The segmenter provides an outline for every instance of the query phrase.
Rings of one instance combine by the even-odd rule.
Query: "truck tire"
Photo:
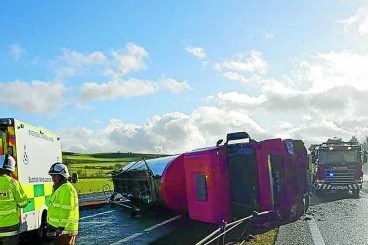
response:
[[[354,197],[355,199],[359,198],[359,194],[360,190],[359,189],[356,189],[352,190],[353,199]]]

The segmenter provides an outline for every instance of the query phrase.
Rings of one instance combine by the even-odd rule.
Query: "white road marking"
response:
[[[319,230],[315,221],[313,217],[312,219],[307,221],[308,224],[311,232],[312,237],[314,244],[315,245],[325,245],[324,241]]]
[[[129,241],[134,239],[139,236],[143,234],[144,233],[135,233],[123,239],[113,243],[110,245],[115,245],[122,244]]]
[[[108,213],[114,212],[117,210],[111,210],[109,211],[108,211],[92,215],[83,217],[78,220],[82,220],[98,216]]]
[[[175,220],[183,216],[179,215],[164,221],[155,225],[145,229],[144,232],[149,232],[159,227]],[[111,244],[111,245],[115,245],[122,244],[129,241],[134,239],[139,236],[145,234],[143,233],[135,233],[127,237],[117,241]]]

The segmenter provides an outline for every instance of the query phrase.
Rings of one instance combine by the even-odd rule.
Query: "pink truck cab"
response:
[[[283,218],[296,217],[302,213],[304,208],[303,198],[309,193],[307,179],[307,161],[306,150],[302,141],[298,140],[288,140],[274,139],[258,142],[251,140],[246,132],[229,134],[224,145],[192,151],[184,154],[184,163],[189,217],[193,219],[209,223],[220,224],[223,220],[227,222],[248,216],[254,211],[259,211],[275,210],[277,214]],[[244,143],[228,144],[232,140],[237,140],[248,137],[249,142]]]

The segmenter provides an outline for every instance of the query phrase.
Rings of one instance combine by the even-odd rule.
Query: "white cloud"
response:
[[[101,52],[97,51],[87,54],[84,54],[73,50],[67,49],[63,49],[61,54],[58,58],[58,62],[59,66],[57,68],[55,72],[57,77],[63,77],[72,76],[84,71],[88,70],[97,65],[101,65],[105,63],[107,59],[105,55]]]
[[[267,98],[263,95],[257,96],[250,96],[246,94],[237,92],[233,91],[235,92],[228,92],[226,93],[222,92],[213,97],[216,101],[216,102],[220,107],[233,109],[236,108],[241,108],[241,110],[250,110],[258,108],[264,105],[265,102]]]
[[[246,77],[236,73],[230,74],[228,78],[249,84],[253,83],[258,84],[260,88],[258,92],[251,96],[247,94],[236,92],[219,93],[211,98],[219,107],[255,115],[265,130],[278,137],[294,137],[303,139],[310,143],[316,143],[329,137],[336,136],[349,139],[353,135],[361,138],[368,133],[368,111],[365,107],[368,103],[368,85],[366,81],[368,74],[366,67],[368,63],[368,54],[356,54],[349,51],[321,53],[308,60],[298,61],[296,69],[289,74],[285,74],[281,76],[284,80],[279,80],[259,75],[253,75]],[[272,120],[277,123],[271,124]],[[317,130],[320,125],[321,130]]]
[[[106,83],[102,83],[88,82],[83,84],[80,91],[82,98],[90,100],[108,100],[125,97],[140,96],[150,94],[156,92],[158,89],[158,85],[151,81],[147,81],[135,79],[131,79],[124,81],[120,80],[116,81],[110,81]]]
[[[202,59],[206,58],[206,54],[203,49],[204,48],[196,47],[188,47],[187,46],[186,51],[189,53],[193,55],[199,59]]]
[[[285,136],[289,135],[288,136],[292,138],[296,138],[303,139],[306,145],[309,145],[313,143],[318,143],[325,142],[329,138],[338,137],[343,139],[348,140],[354,135],[362,138],[364,130],[360,132],[360,135],[356,134],[355,128],[346,128],[331,120],[321,119],[323,120],[312,120],[303,122],[302,124],[287,131],[285,131]],[[364,133],[368,132],[367,128]]]
[[[247,78],[243,75],[237,72],[227,71],[229,72],[225,72],[224,71],[223,76],[226,78],[230,80],[240,81],[245,83],[249,83],[249,79]]]
[[[174,93],[179,93],[186,90],[191,89],[191,88],[187,82],[181,82],[174,80],[176,79],[168,78],[162,78],[160,81],[163,87],[170,91]]]
[[[25,52],[25,50],[20,46],[22,45],[17,44],[13,44],[9,46],[9,55],[16,61],[18,61]]]
[[[304,75],[304,79],[312,82],[312,90],[318,91],[325,90],[338,86],[348,85],[360,89],[368,89],[367,76],[368,78],[368,71],[367,67],[368,61],[368,53],[360,55],[346,50],[345,51],[339,52],[322,53],[317,55],[311,62],[304,62],[302,66],[302,72]]]
[[[266,71],[267,66],[267,62],[265,61],[261,52],[254,50],[253,49],[248,57],[245,53],[240,53],[235,56],[231,59],[223,62],[215,64],[215,69],[220,71],[241,72],[264,74]]]
[[[363,35],[368,33],[368,7],[365,7],[361,8],[353,15],[343,20],[338,21],[338,23],[344,24],[343,25],[345,29],[346,30],[352,27],[357,29],[358,32]]]
[[[153,117],[144,124],[140,125],[127,124],[120,120],[112,119],[103,130],[95,131],[88,129],[65,129],[60,132],[63,139],[64,147],[65,151],[85,152],[128,151],[154,153],[168,153],[166,154],[180,153],[198,148],[215,145],[218,139],[226,137],[226,134],[230,132],[247,130],[253,138],[260,139],[265,138],[267,135],[263,129],[247,114],[235,111],[228,111],[220,108],[212,107],[200,107],[194,111],[189,115],[183,113],[175,112]]]
[[[102,64],[106,62],[106,58],[104,54],[102,52],[96,51],[93,52],[88,54],[84,54],[68,49],[63,49],[62,51],[62,55],[59,57],[65,64],[76,67],[81,66],[87,66],[97,64]]]
[[[117,50],[112,51],[111,56],[107,56],[103,52],[97,51],[85,54],[69,49],[63,49],[61,54],[58,58],[56,64],[58,66],[56,70],[56,77],[63,77],[80,75],[84,72],[89,72],[94,71],[98,75],[109,80],[105,82],[85,82],[80,89],[80,94],[82,98],[90,100],[108,100],[127,97],[147,95],[159,91],[160,87],[157,82],[147,80],[133,79],[124,79],[124,76],[134,71],[139,71],[146,68],[145,61],[149,55],[144,48],[132,43],[128,43],[125,49]],[[187,82],[180,82],[171,78],[164,78],[160,81],[161,87],[171,92],[178,93],[191,88]]]
[[[96,51],[84,54],[70,49],[63,49],[61,55],[57,58],[56,65],[57,66],[55,72],[57,77],[68,77],[78,75],[84,72],[93,70],[99,75],[108,76],[112,80],[119,80],[130,72],[142,70],[146,68],[145,61],[147,59],[148,55],[144,48],[132,43],[128,43],[125,49],[117,50],[113,50],[109,56],[100,51]]]
[[[126,46],[126,51],[124,50],[112,51],[113,60],[113,64],[108,68],[107,73],[113,80],[120,79],[127,74],[133,71],[137,71],[142,70],[146,68],[145,61],[148,56],[148,54],[143,47],[141,47],[133,43],[128,43]]]
[[[10,82],[4,83],[0,83],[0,90],[2,91],[2,95],[0,97],[0,103],[6,106],[10,106],[14,108],[25,112],[32,113],[52,113],[62,108],[64,104],[63,99],[65,88],[63,84],[58,82],[47,82],[39,81],[35,80],[30,83],[19,81]]]

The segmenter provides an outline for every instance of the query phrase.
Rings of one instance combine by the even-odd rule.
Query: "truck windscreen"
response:
[[[332,164],[336,165],[351,164],[356,164],[360,162],[360,155],[357,150],[324,150],[326,151],[321,150],[319,156],[319,164],[323,165],[324,164]]]

